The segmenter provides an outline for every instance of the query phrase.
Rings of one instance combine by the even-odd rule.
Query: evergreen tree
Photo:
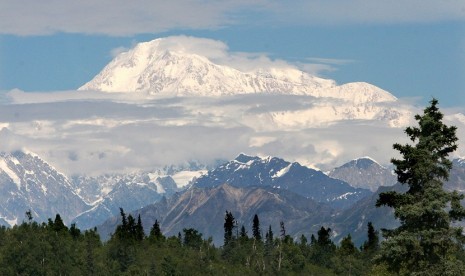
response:
[[[127,228],[127,220],[126,215],[123,209],[123,208],[120,207],[120,213],[122,221],[122,225],[121,223],[123,229],[126,230]]]
[[[357,251],[357,250],[353,242],[352,241],[351,236],[349,233],[347,236],[343,238],[340,245],[339,252],[340,254],[346,256],[355,254]]]
[[[135,236],[136,240],[141,241],[144,239],[145,235],[141,220],[140,213],[138,216],[138,220],[135,229]]]
[[[53,230],[55,230],[57,232],[68,231],[68,229],[65,225],[60,215],[58,214],[57,213],[53,224]]]
[[[243,224],[240,231],[240,238],[243,239],[247,239],[248,237],[247,232]]]
[[[311,241],[310,245],[313,246],[315,246],[317,243],[317,241],[313,233],[311,236]]]
[[[255,214],[253,219],[252,232],[254,239],[258,240],[256,241],[261,241],[262,239],[260,225],[259,219],[257,214]]]
[[[265,239],[266,244],[272,244],[273,242],[273,238],[274,240],[272,229],[270,224],[269,227],[269,228],[266,234]]]
[[[235,219],[231,212],[226,211],[225,217],[224,220],[224,245],[227,246],[233,239],[233,230],[235,226]]]
[[[368,228],[367,232],[368,240],[364,243],[362,247],[363,251],[368,252],[373,252],[377,250],[379,246],[379,240],[378,231],[375,230],[373,226],[372,222],[368,222],[367,226]]]
[[[77,228],[75,223],[72,223],[70,228],[69,231],[70,235],[75,239],[79,238],[81,234],[81,232],[79,228]]]
[[[316,264],[320,266],[329,267],[331,266],[331,258],[334,254],[336,247],[330,238],[331,228],[324,228],[323,225],[317,233],[318,238],[316,239],[312,236],[312,261]]]
[[[283,221],[281,221],[280,224],[281,234],[280,232],[281,236],[282,241],[285,237],[286,235],[286,233],[285,226]]]
[[[127,229],[125,229],[128,236],[131,238],[135,239],[136,235],[136,223],[134,218],[130,213],[127,218]]]
[[[319,246],[324,247],[328,246],[333,245],[333,243],[330,238],[331,228],[324,228],[323,225],[317,233],[318,235],[317,243]]]
[[[197,231],[198,230],[191,228],[187,228],[189,229],[184,228],[183,230],[184,234],[184,238],[183,243],[185,246],[197,249],[201,249],[200,248],[202,244],[202,234]]]
[[[157,240],[163,239],[164,237],[161,231],[160,226],[158,220],[155,220],[155,222],[152,227],[150,233],[150,238]]]
[[[463,263],[455,258],[455,252],[462,247],[464,239],[461,228],[451,226],[451,222],[465,218],[465,211],[459,202],[464,197],[456,192],[448,192],[443,189],[443,181],[447,181],[452,164],[448,157],[457,147],[456,127],[443,124],[443,115],[437,107],[438,101],[433,99],[422,115],[415,115],[419,127],[409,127],[404,131],[415,145],[403,145],[396,143],[393,147],[401,153],[402,159],[392,159],[399,182],[408,185],[408,190],[405,194],[393,191],[381,193],[377,202],[377,206],[385,205],[394,208],[395,217],[400,221],[400,225],[397,229],[383,231],[383,235],[386,239],[381,245],[380,255],[378,260],[385,263],[390,271],[398,273],[438,275],[464,275],[465,271]]]
[[[27,218],[28,223],[31,223],[33,219],[32,212],[30,209],[29,210],[25,212],[26,220]]]
[[[307,244],[308,241],[304,234],[302,234],[300,238],[300,245],[304,247],[308,245]]]
[[[273,232],[270,224],[269,227],[269,228],[265,235],[265,255],[271,255],[271,254],[273,247],[273,241],[274,237],[273,236]]]

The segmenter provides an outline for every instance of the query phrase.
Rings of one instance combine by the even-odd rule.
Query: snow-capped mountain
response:
[[[72,184],[66,176],[60,173],[54,168],[38,156],[32,153],[26,153],[22,151],[17,151],[12,153],[0,153],[0,217],[10,225],[22,222],[25,218],[25,212],[30,210],[33,217],[36,221],[45,221],[59,213],[62,217],[65,223],[69,223],[72,218],[89,208],[89,207],[74,190]]]
[[[173,166],[148,172],[139,172],[127,174],[108,174],[94,177],[84,176],[74,176],[70,178],[59,172],[52,166],[32,152],[17,151],[12,153],[0,153],[0,225],[12,226],[25,220],[25,212],[30,210],[35,221],[45,221],[49,218],[54,218],[56,214],[60,214],[66,224],[75,222],[78,227],[85,229],[92,227],[119,213],[119,207],[129,211],[137,209],[160,200],[164,196],[168,197],[178,191],[184,189],[188,182],[203,172],[201,164],[191,162],[187,165],[199,171],[191,171],[185,166]]]
[[[372,159],[368,157],[363,157],[361,158],[355,159],[343,165],[332,170],[328,174],[330,177],[342,180],[348,183],[353,187],[369,189],[374,192],[381,186],[393,186],[397,181],[397,177],[391,170],[382,166]]]
[[[123,175],[106,175],[94,178],[88,177],[80,177],[76,178],[75,184],[81,194],[88,200],[98,199],[92,203],[93,207],[83,212],[73,219],[77,226],[83,229],[87,229],[99,224],[111,217],[119,214],[119,207],[129,211],[138,209],[158,201],[164,196],[170,196],[180,190],[171,176],[163,175],[159,172],[153,172],[151,173],[139,173]]]
[[[310,198],[318,202],[328,203],[335,208],[346,208],[358,200],[370,194],[369,190],[359,188],[355,188],[343,181],[331,178],[326,175],[322,172],[303,166],[296,162],[291,163],[279,158],[273,157],[261,158],[239,154],[235,159],[220,166],[195,180],[192,185],[199,188],[214,187],[226,183],[236,187],[261,186],[268,186],[281,189],[288,190],[305,197]]]
[[[81,90],[95,90],[109,92],[134,92],[138,91],[153,94],[166,93],[174,95],[205,95],[210,96],[265,92],[272,93],[317,96],[346,100],[356,104],[371,102],[391,102],[397,99],[390,93],[370,84],[362,82],[350,83],[339,86],[332,80],[320,78],[299,70],[289,65],[262,68],[245,71],[225,65],[215,63],[210,59],[192,50],[186,45],[172,46],[178,43],[180,37],[168,37],[137,44],[133,49],[119,54],[96,76],[90,81],[78,89]]]

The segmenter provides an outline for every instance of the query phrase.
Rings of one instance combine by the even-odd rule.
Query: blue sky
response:
[[[6,91],[16,88],[26,91],[52,91],[76,89],[97,74],[112,58],[112,52],[120,47],[129,48],[136,43],[170,35],[186,35],[209,38],[222,41],[228,45],[230,52],[262,52],[273,58],[313,65],[314,72],[324,77],[333,79],[340,83],[359,81],[369,82],[389,91],[398,97],[417,98],[422,105],[433,96],[438,98],[443,105],[451,107],[465,106],[465,2],[452,0],[446,1],[353,1],[296,1],[291,4],[278,1],[260,0],[251,5],[249,1],[190,1],[178,0],[162,4],[151,1],[128,2],[103,0],[96,3],[89,1],[61,1],[47,0],[25,6],[17,1],[7,1],[0,14],[0,90]]]

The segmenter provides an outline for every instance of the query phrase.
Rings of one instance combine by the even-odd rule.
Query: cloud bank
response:
[[[429,0],[385,1],[339,0],[323,1],[319,0],[305,1],[301,0],[291,2],[271,0],[249,1],[240,0],[210,1],[192,0],[156,1],[145,0],[135,1],[108,0],[94,1],[68,1],[44,0],[25,3],[21,1],[4,1],[0,10],[0,33],[20,35],[43,35],[61,32],[70,33],[101,34],[116,36],[123,36],[146,33],[158,33],[175,29],[206,30],[241,25],[261,25],[266,26],[270,24],[307,25],[337,25],[373,23],[378,24],[395,24],[409,22],[432,22],[436,21],[465,20],[465,2],[458,0]]]
[[[385,164],[395,155],[391,145],[395,142],[406,142],[402,128],[394,128],[379,120],[343,120],[319,124],[287,124],[274,115],[304,110],[308,112],[322,103],[316,98],[297,96],[265,95],[240,95],[224,97],[191,97],[135,99],[133,94],[111,94],[114,98],[108,98],[109,94],[75,91],[62,92],[59,97],[47,93],[36,94],[13,91],[9,93],[10,102],[2,105],[1,112],[0,151],[27,149],[36,153],[66,174],[97,174],[113,172],[129,172],[137,170],[150,170],[172,164],[182,164],[193,160],[212,165],[217,159],[230,160],[241,152],[265,156],[269,155],[281,157],[325,170],[360,156],[369,156]],[[326,101],[328,105],[341,103]]]

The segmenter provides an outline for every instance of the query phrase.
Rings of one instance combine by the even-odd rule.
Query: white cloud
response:
[[[111,57],[113,58],[120,54],[129,50],[128,48],[124,47],[118,47],[111,50]]]
[[[306,125],[304,118],[298,118],[302,123],[285,124],[281,121],[275,121],[270,114],[279,114],[297,110],[310,110],[315,107],[316,98],[297,96],[263,95],[240,95],[217,98],[201,97],[134,99],[135,94],[107,94],[74,91],[52,94],[47,93],[39,94],[13,91],[9,104],[3,104],[0,110],[0,125],[4,127],[0,132],[0,150],[12,150],[26,148],[36,153],[66,174],[80,173],[97,174],[107,172],[120,172],[138,170],[149,170],[160,166],[183,163],[192,160],[208,163],[220,159],[231,159],[241,152],[252,154],[276,156],[326,169],[360,156],[370,156],[382,163],[387,163],[395,153],[392,149],[392,143],[406,140],[401,128],[393,128],[382,122],[373,120],[334,121],[330,124],[315,126]],[[328,100],[319,104],[332,105],[341,104]]]
[[[4,34],[29,35],[41,35],[59,32],[116,35],[129,35],[145,33],[155,33],[178,29],[218,29],[226,26],[259,24],[264,25],[275,24],[322,25],[372,23],[426,22],[465,19],[465,2],[461,0],[395,0],[391,1],[379,0],[374,1],[356,0],[314,0],[310,1],[300,0],[291,2],[271,0],[250,1],[240,0],[213,1],[209,0],[186,0],[160,1],[141,0],[137,1],[108,0],[94,1],[87,0],[77,1],[68,1],[48,0],[27,2],[7,0],[3,2],[0,11],[0,32]]]

